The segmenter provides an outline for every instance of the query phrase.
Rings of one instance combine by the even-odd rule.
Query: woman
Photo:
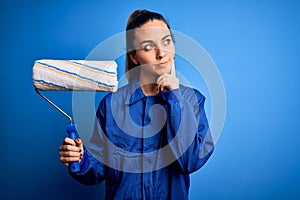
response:
[[[189,174],[201,168],[211,155],[214,147],[212,142],[204,109],[205,98],[199,91],[181,85],[175,75],[174,64],[174,42],[169,25],[162,15],[145,10],[137,10],[130,15],[127,25],[126,42],[127,47],[126,62],[129,84],[121,88],[115,93],[108,94],[101,102],[97,111],[97,119],[95,123],[95,130],[90,142],[84,147],[80,139],[74,141],[66,137],[60,149],[60,160],[67,166],[72,162],[76,161],[80,162],[80,172],[70,174],[80,182],[86,184],[98,184],[104,180],[106,184],[106,199],[188,199],[189,183]]]

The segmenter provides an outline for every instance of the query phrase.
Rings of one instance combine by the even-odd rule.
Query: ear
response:
[[[131,51],[128,53],[131,60],[134,64],[138,65],[139,63],[136,57],[136,51]]]

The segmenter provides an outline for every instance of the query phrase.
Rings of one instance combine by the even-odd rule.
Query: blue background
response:
[[[83,199],[102,199],[104,195],[104,185],[92,186],[84,186],[78,183],[69,176],[66,169],[59,161],[58,149],[65,134],[65,126],[68,122],[65,118],[43,101],[33,90],[31,72],[34,60],[44,58],[67,59],[84,59],[95,46],[112,35],[124,31],[127,18],[134,9],[143,8],[160,12],[169,20],[172,28],[193,38],[205,48],[218,67],[225,85],[227,97],[227,113],[225,125],[214,154],[206,165],[199,171],[191,175],[190,199],[300,199],[300,144],[299,118],[300,108],[299,104],[300,86],[299,82],[300,68],[300,1],[168,1],[74,1],[6,1],[0,2],[1,50],[0,56],[1,114],[0,154],[1,188],[0,199]],[[71,112],[71,94],[51,94],[50,96],[59,99],[59,105]]]

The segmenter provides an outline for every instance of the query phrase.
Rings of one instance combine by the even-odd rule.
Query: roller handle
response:
[[[67,126],[66,125],[66,130],[68,134],[68,137],[74,140],[78,138],[77,129],[77,125],[75,124],[71,124]],[[79,162],[73,162],[69,163],[69,165],[68,169],[70,173],[75,173],[79,171],[80,171],[80,169]]]

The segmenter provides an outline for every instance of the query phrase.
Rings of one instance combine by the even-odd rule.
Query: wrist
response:
[[[177,102],[181,102],[182,100],[182,96],[181,92],[179,88],[173,88],[175,89],[171,89],[163,93],[163,97],[167,102],[172,103]]]

